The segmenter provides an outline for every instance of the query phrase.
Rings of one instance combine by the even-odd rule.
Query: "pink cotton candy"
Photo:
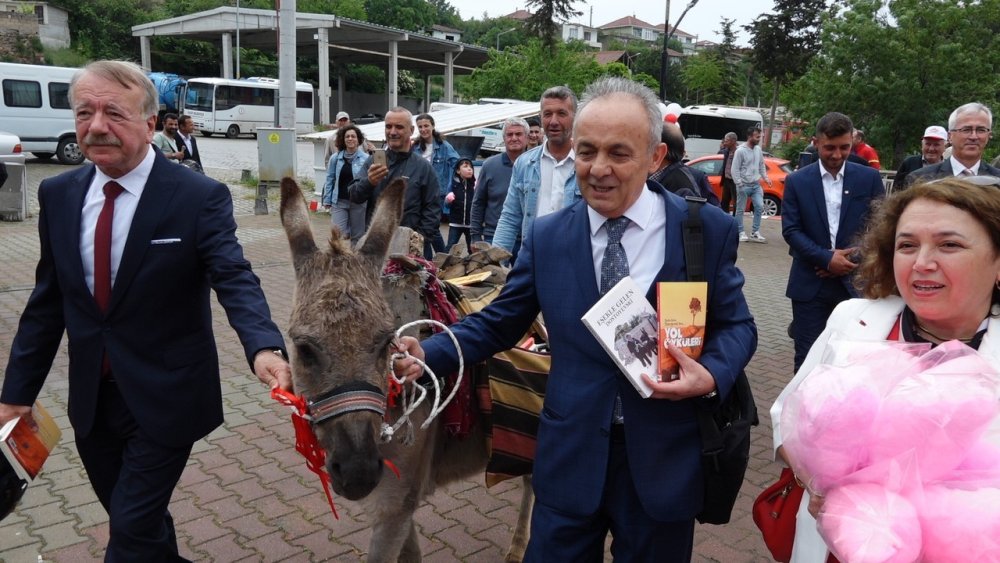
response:
[[[914,455],[921,478],[926,482],[940,479],[959,464],[1000,411],[995,387],[982,377],[983,363],[977,356],[967,356],[945,362],[918,374],[909,375],[898,383],[884,399],[872,433],[871,455],[874,460],[894,459],[909,453]]]
[[[787,429],[783,444],[791,459],[795,473],[816,491],[824,492],[843,477],[868,464],[871,425],[877,416],[881,393],[872,383],[872,374],[863,368],[838,368],[827,366],[818,366],[789,399],[782,415],[782,428]]]
[[[1000,563],[1000,488],[980,488],[973,490],[954,489],[939,485],[925,486],[919,508],[923,537],[923,560],[927,563]]]
[[[972,349],[958,342],[947,342],[921,356],[919,363],[922,370],[899,379],[886,396],[873,430],[872,459],[879,461],[910,455],[916,462],[916,468],[924,482],[941,479],[957,466],[1000,412],[997,375],[994,369]]]
[[[914,506],[905,498],[878,485],[863,483],[837,487],[829,491],[817,522],[821,534],[831,551],[840,561],[848,563],[912,563],[919,560],[922,541],[920,523]]]

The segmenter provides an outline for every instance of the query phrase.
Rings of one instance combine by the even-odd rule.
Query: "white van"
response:
[[[3,129],[20,136],[23,151],[33,153],[36,157],[46,159],[55,155],[62,164],[80,164],[85,159],[76,138],[74,117],[68,98],[70,80],[79,69],[71,68],[9,63],[0,63],[0,85],[2,92],[0,99],[0,123]]]
[[[752,126],[761,127],[764,119],[760,113],[751,109],[711,105],[696,105],[684,108],[677,121],[685,138],[685,147],[688,158],[692,159],[718,153],[723,138],[727,132],[735,132],[740,143],[746,141],[748,128]]]

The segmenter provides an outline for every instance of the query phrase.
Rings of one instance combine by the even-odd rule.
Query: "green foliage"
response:
[[[554,85],[566,85],[579,95],[585,86],[604,73],[604,69],[591,55],[572,45],[556,43],[552,50],[546,49],[540,40],[533,39],[525,44],[499,52],[491,52],[490,59],[486,64],[476,70],[462,85],[462,94],[471,99],[486,97],[502,97],[529,100],[537,100],[545,89]]]
[[[81,67],[87,64],[89,60],[77,51],[68,48],[56,49],[44,48],[45,63],[52,66],[73,67]]]
[[[694,98],[696,102],[703,101],[718,103],[719,93],[723,78],[723,65],[713,51],[705,51],[687,58],[683,68],[681,75],[686,87],[695,92]]]
[[[552,51],[560,41],[561,23],[583,14],[572,7],[578,0],[527,0],[526,9],[533,11],[532,15],[527,21],[528,30],[541,39],[543,46]]]
[[[367,14],[364,0],[297,0],[296,8],[299,13],[335,14],[341,17],[363,21],[367,21]]]
[[[435,14],[435,23],[458,29],[462,22],[459,12],[446,0],[427,0],[434,10]]]
[[[367,20],[372,23],[414,31],[430,30],[435,21],[437,14],[434,7],[424,0],[365,0],[365,9],[368,15]]]
[[[806,72],[809,63],[819,49],[819,26],[827,6],[827,0],[775,0],[775,13],[762,15],[743,28],[750,32],[752,49],[750,59],[757,73],[768,80],[772,87],[770,117],[774,117],[782,86],[796,79]],[[765,148],[770,145],[769,135],[764,142]]]
[[[811,122],[832,109],[850,116],[858,127],[865,129],[869,142],[879,150],[883,167],[892,168],[908,153],[917,151],[923,129],[930,124],[945,125],[952,109],[971,101],[978,101],[997,109],[999,100],[1000,80],[992,69],[1000,68],[1000,3],[995,1],[968,2],[960,0],[892,0],[886,5],[878,0],[843,0],[846,9],[823,25],[822,49],[812,62],[808,72],[788,91],[787,104],[798,116]]]
[[[799,159],[799,154],[805,149],[809,142],[809,138],[805,136],[801,136],[772,147],[771,152],[780,158],[790,161],[794,167]]]
[[[659,88],[659,81],[654,77],[648,74],[644,73],[640,73],[636,74],[633,74],[632,79],[635,81],[648,87],[655,92],[657,92]]]

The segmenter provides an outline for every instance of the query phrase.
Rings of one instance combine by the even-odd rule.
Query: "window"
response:
[[[589,42],[592,38],[592,36],[591,32],[587,31],[585,32],[584,33],[584,40]]]
[[[212,103],[214,87],[210,84],[195,83],[191,83],[188,88],[185,100],[185,108],[189,110],[198,111],[204,111],[208,112],[212,111]]]
[[[68,93],[69,83],[50,82],[48,86],[49,102],[50,107],[54,109],[70,109],[70,105],[68,99]]]
[[[313,108],[313,96],[312,92],[306,91],[297,91],[296,94],[296,108]]]
[[[721,175],[721,172],[723,163],[721,158],[715,158],[706,160],[692,164],[691,167],[704,173],[711,176]]]
[[[4,79],[2,85],[4,104],[9,107],[38,108],[42,107],[41,87],[40,82],[9,79]]]
[[[571,39],[578,39],[579,37],[579,29],[575,27],[570,27],[568,30],[568,37]]]

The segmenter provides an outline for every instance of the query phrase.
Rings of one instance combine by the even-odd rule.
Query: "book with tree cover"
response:
[[[705,322],[707,315],[707,282],[658,282],[657,287],[658,340],[659,373],[662,381],[677,379],[678,363],[667,350],[667,345],[671,344],[678,347],[688,356],[697,360],[701,353],[705,335]]]
[[[35,479],[41,470],[42,466],[61,437],[61,432],[51,416],[37,401],[32,408],[31,418],[35,421],[35,428],[23,417],[18,417],[7,422],[0,430],[0,451],[3,455],[0,461],[10,464],[20,478],[29,482]]]
[[[657,369],[656,311],[631,277],[625,277],[602,297],[581,319],[584,324],[614,361],[643,398],[647,398],[654,392],[642,377],[644,373],[656,379]]]

